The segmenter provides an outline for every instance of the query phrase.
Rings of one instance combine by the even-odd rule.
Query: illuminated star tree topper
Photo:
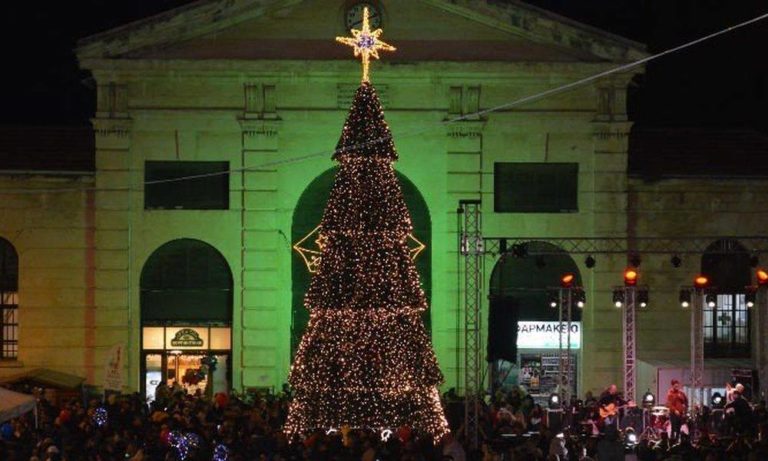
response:
[[[378,39],[383,32],[382,28],[370,31],[369,16],[368,8],[366,6],[363,11],[363,24],[361,30],[353,29],[349,30],[354,37],[336,37],[336,41],[344,44],[353,47],[355,57],[361,56],[362,68],[362,82],[370,82],[369,73],[370,62],[371,58],[380,59],[378,50],[395,51],[396,48]]]

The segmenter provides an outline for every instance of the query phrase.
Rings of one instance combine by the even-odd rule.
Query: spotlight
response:
[[[636,255],[632,255],[630,259],[630,265],[636,268],[640,266],[641,262],[641,259],[639,255],[635,254]]]
[[[708,287],[709,285],[709,278],[705,275],[701,274],[697,276],[696,276],[694,280],[694,286],[699,289],[703,289]]]
[[[722,395],[718,392],[716,392],[712,395],[711,400],[711,404],[712,408],[716,409],[720,409],[724,408],[725,404],[725,400]]]
[[[650,408],[654,406],[655,402],[655,397],[653,393],[649,390],[644,394],[642,402],[643,407]]]
[[[552,308],[556,308],[558,306],[559,302],[559,294],[557,290],[548,290],[547,293],[547,301],[548,305]]]
[[[566,273],[561,276],[561,286],[564,288],[570,288],[572,287],[575,280],[575,278],[574,274],[570,273]]]
[[[715,294],[711,293],[710,293],[706,295],[706,302],[707,306],[711,308],[715,308],[717,305],[717,299]]]
[[[756,254],[755,254],[750,257],[750,263],[751,267],[756,268],[759,264],[759,256]]]
[[[520,258],[524,258],[528,256],[528,247],[526,243],[518,243],[512,245],[512,252],[515,257]]]
[[[649,292],[647,288],[644,288],[637,291],[637,300],[636,298],[637,303],[640,308],[644,308],[648,306],[649,302]]]
[[[561,404],[560,403],[560,398],[558,394],[554,393],[549,396],[548,403],[548,407],[551,409],[559,409]]]
[[[588,255],[585,260],[585,266],[590,269],[594,268],[596,264],[596,260],[595,259],[592,255]]]
[[[638,439],[637,435],[634,431],[634,429],[630,427],[629,427],[625,429],[625,444],[626,446],[631,448],[637,445],[638,441]]]
[[[766,270],[762,269],[757,269],[756,272],[756,277],[758,285],[761,286],[768,284],[768,273]]]
[[[639,275],[637,271],[636,266],[632,267],[628,267],[624,272],[624,282],[625,286],[636,286]]]
[[[745,294],[745,302],[747,307],[750,308],[754,307],[756,303],[756,289],[757,288],[749,286],[751,287],[747,287]]]
[[[682,263],[682,259],[677,255],[673,255],[670,261],[672,265],[674,268],[678,268],[680,267]]]
[[[690,307],[692,298],[692,295],[691,290],[687,289],[681,289],[679,295],[679,299],[681,307],[686,308]]]
[[[625,299],[624,293],[624,289],[620,288],[618,288],[613,290],[613,301],[614,305],[616,308],[620,308],[623,306]]]
[[[586,303],[586,298],[585,291],[581,288],[576,288],[572,290],[573,301],[578,308],[583,308]]]

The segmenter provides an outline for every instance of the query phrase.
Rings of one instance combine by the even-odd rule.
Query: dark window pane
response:
[[[229,209],[229,162],[147,161],[145,165],[145,181],[149,183],[145,185],[145,209]],[[154,181],[169,181],[167,182],[151,183]]]
[[[525,213],[532,212],[551,213],[578,212],[578,163],[494,163],[494,211],[499,212],[510,212]]]

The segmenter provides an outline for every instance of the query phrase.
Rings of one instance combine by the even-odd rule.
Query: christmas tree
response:
[[[357,91],[334,156],[339,168],[319,229],[322,257],[305,298],[305,306],[310,310],[310,321],[299,346],[289,379],[294,392],[285,429],[291,437],[316,429],[343,427],[381,429],[405,426],[440,439],[448,430],[437,387],[443,380],[421,314],[428,306],[407,243],[413,226],[392,164],[398,157],[374,87],[368,81],[368,58],[377,56],[376,49],[393,49],[377,39],[381,31],[368,30],[367,11],[364,11],[363,29],[345,43],[355,46],[355,55],[363,55],[363,82]]]

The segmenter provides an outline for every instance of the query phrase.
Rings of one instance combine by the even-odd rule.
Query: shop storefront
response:
[[[228,391],[231,387],[231,328],[226,326],[145,326],[142,330],[142,385],[144,394],[149,401],[154,400],[156,389],[162,383],[172,388],[177,384],[188,394],[204,393],[207,385],[212,384],[214,393]],[[217,363],[212,374],[204,362],[206,357],[215,357]]]
[[[141,390],[148,400],[154,400],[158,386],[163,385],[180,388],[189,394],[227,392],[232,388],[232,276],[228,265],[221,253],[207,243],[190,239],[179,239],[164,244],[149,257],[142,271],[141,282]],[[215,367],[208,366],[213,360]]]
[[[508,364],[508,374],[507,383],[521,386],[537,400],[546,400],[549,395],[557,391],[557,381],[560,371],[559,349],[560,345],[560,327],[558,322],[544,321],[521,321],[518,325],[518,336],[517,340],[518,358],[516,364]],[[572,322],[570,328],[570,372],[567,380],[571,385],[570,394],[575,395],[577,390],[579,355],[581,344],[581,322]],[[568,341],[567,324],[563,323],[563,348],[567,350]]]

